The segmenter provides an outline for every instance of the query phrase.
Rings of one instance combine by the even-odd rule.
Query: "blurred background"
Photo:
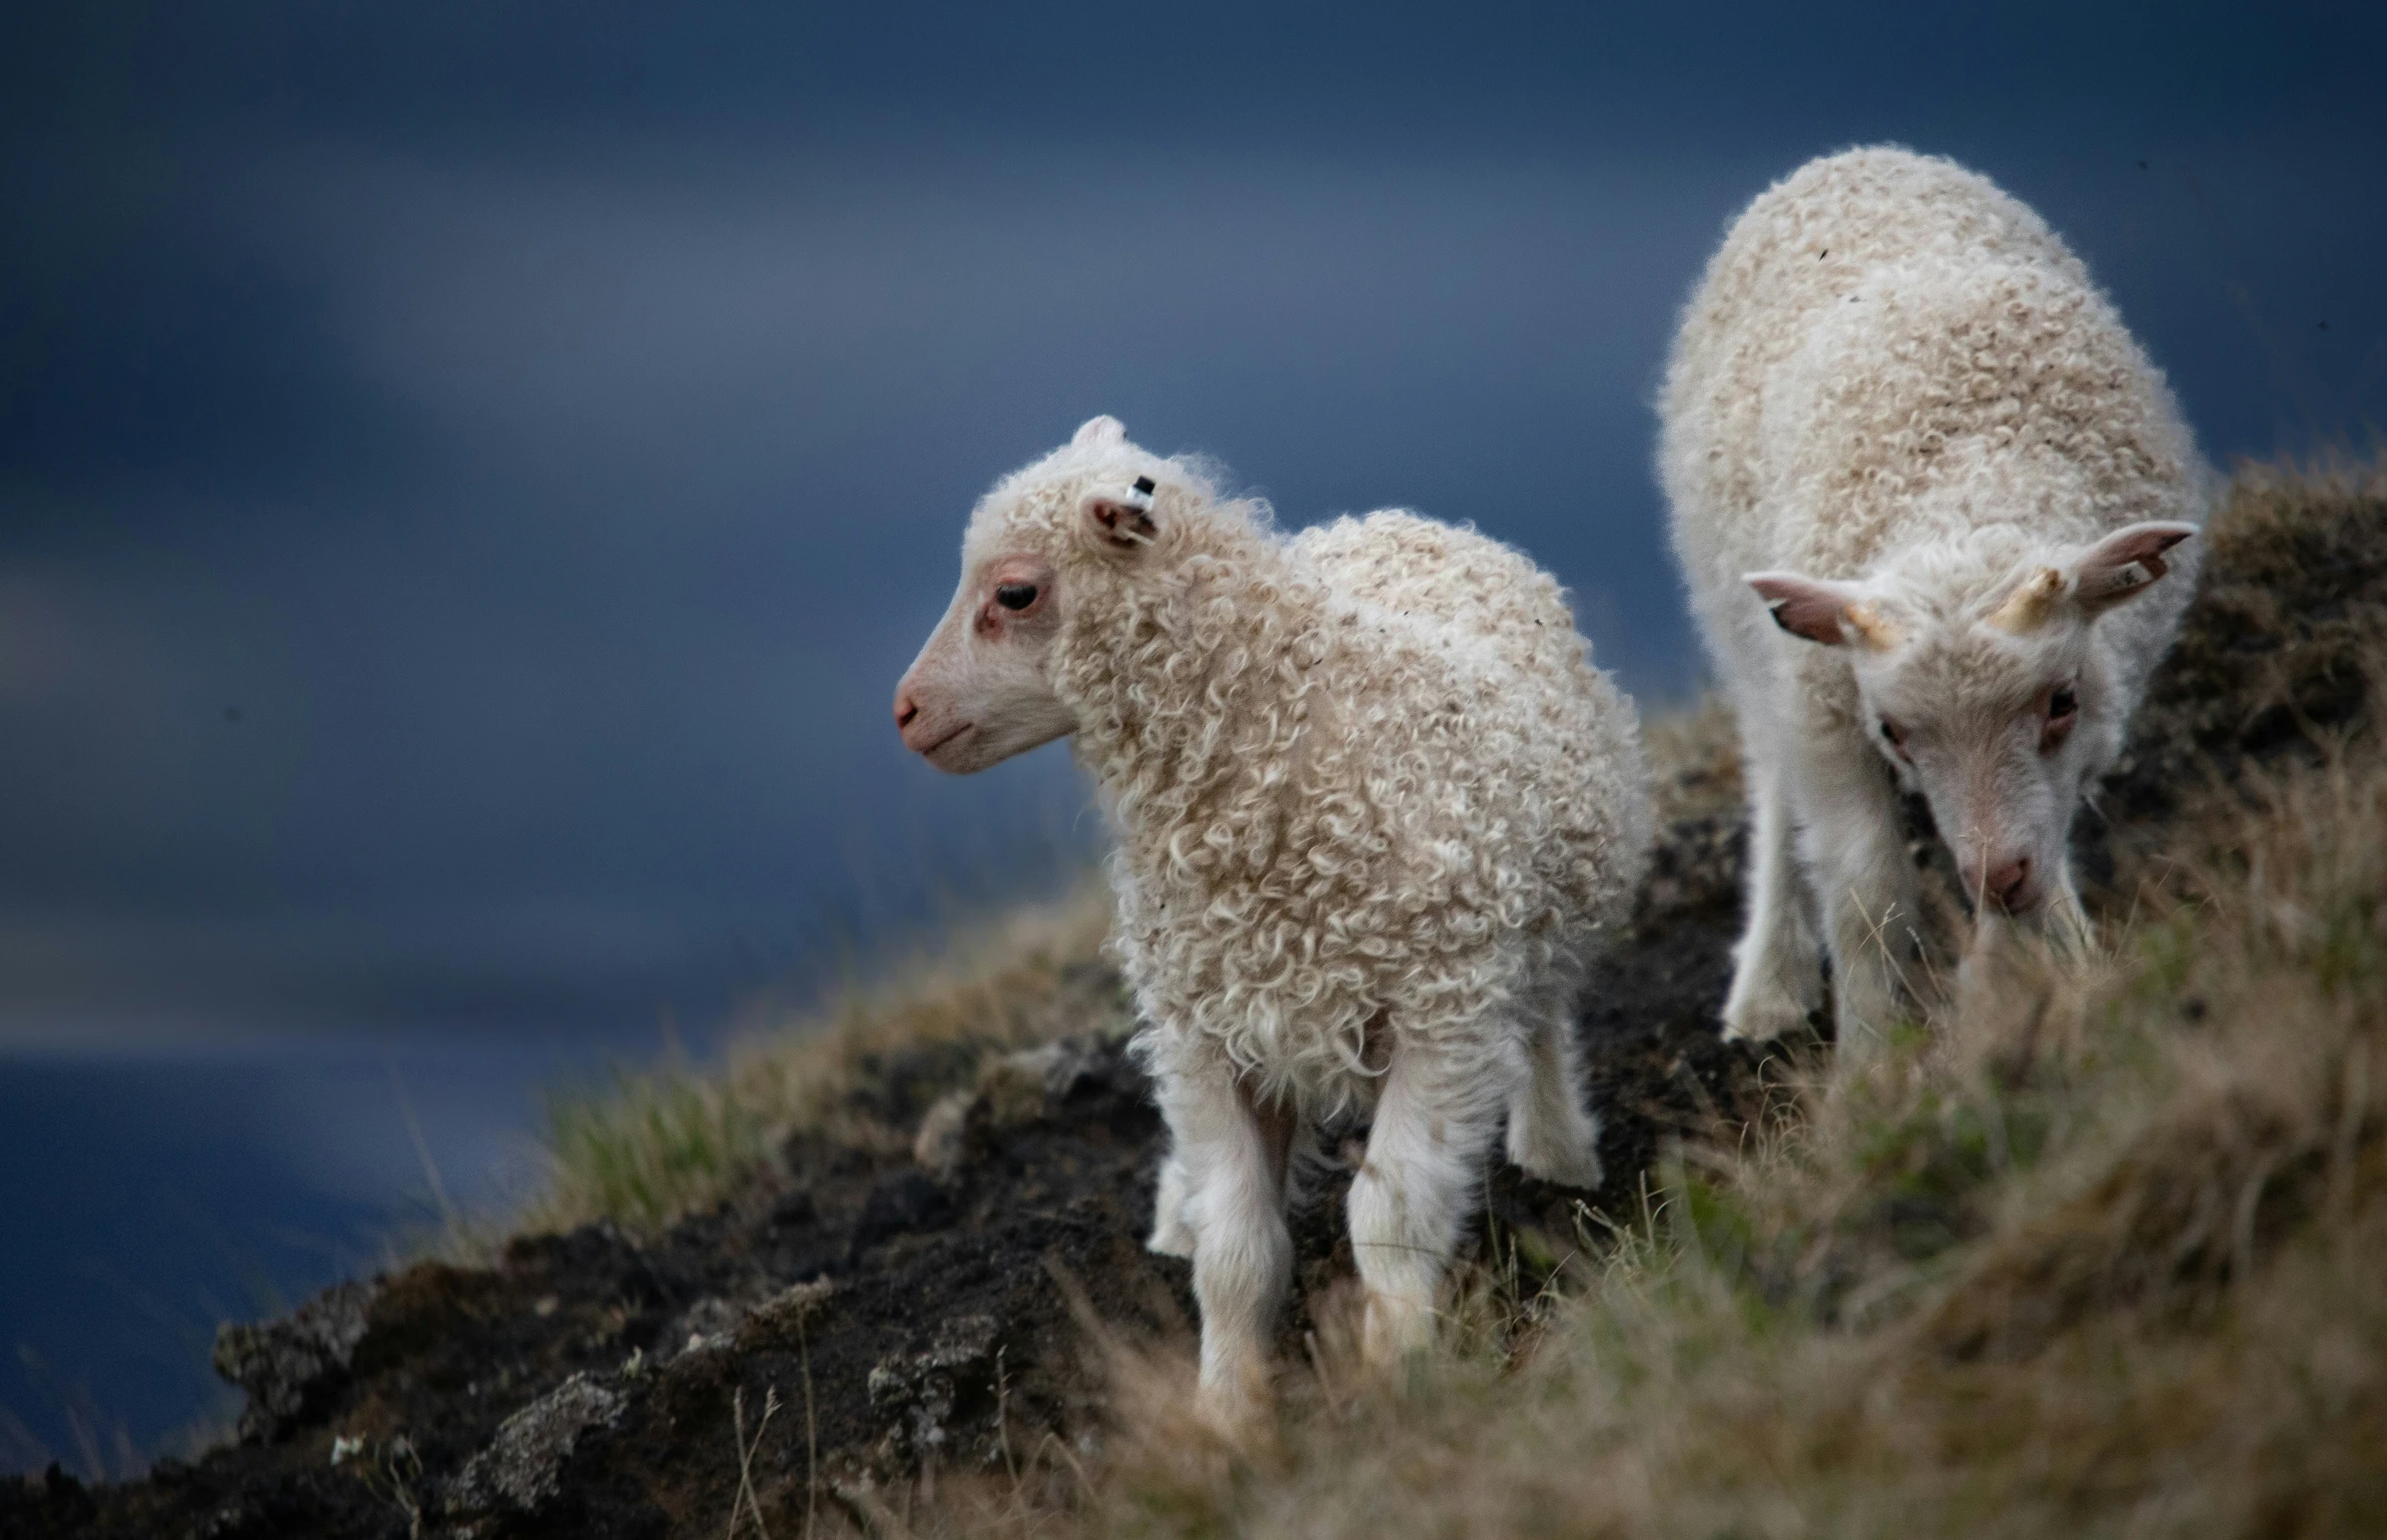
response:
[[[2387,415],[2387,13],[2376,6],[918,6],[519,4],[495,0],[12,6],[0,30],[0,1467],[125,1472],[224,1410],[205,1363],[217,1320],[261,1314],[399,1252],[445,1197],[490,1212],[535,1183],[541,1097],[678,1046],[701,1060],[731,1022],[808,999],[952,916],[1054,883],[1100,836],[1063,748],[953,782],[908,759],[889,722],[891,686],[951,593],[961,522],[986,483],[1108,410],[1150,447],[1214,451],[1288,523],[1398,502],[1521,542],[1570,584],[1600,657],[1652,706],[1688,697],[1702,676],[1664,546],[1648,408],[1675,310],[1736,209],[1811,155],[1882,139],[1959,157],[2033,205],[2081,251],[2175,384],[2214,458],[2374,446]]]

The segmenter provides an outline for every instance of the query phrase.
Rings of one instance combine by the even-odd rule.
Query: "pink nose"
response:
[[[2010,914],[2022,912],[2029,907],[2032,897],[2030,890],[2031,860],[2026,856],[2008,857],[1989,870],[1983,886],[1985,896],[2002,910]]]
[[[907,689],[899,689],[894,701],[894,711],[896,723],[900,731],[907,729],[919,714],[919,708]]]

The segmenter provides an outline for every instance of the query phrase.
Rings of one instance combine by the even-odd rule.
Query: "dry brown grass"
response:
[[[2367,755],[2296,775],[2210,813],[2104,963],[2080,977],[2023,961],[1904,1042],[1862,1082],[1807,1087],[1792,1113],[1735,1148],[1685,1151],[1646,1210],[1526,1333],[1470,1330],[1392,1393],[1357,1393],[1333,1371],[1295,1374],[1278,1448],[1257,1459],[1230,1459],[1184,1426],[1163,1365],[1133,1372],[1110,1466],[1037,1526],[1100,1533],[1776,1536],[2369,1534],[2387,1526],[2387,769]]]

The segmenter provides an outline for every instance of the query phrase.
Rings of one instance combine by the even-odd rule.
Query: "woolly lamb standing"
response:
[[[1953,162],[1880,147],[1813,161],[1758,198],[1733,226],[1686,309],[1662,393],[1661,472],[1696,616],[1737,714],[1753,808],[1747,921],[1723,1018],[1727,1036],[1766,1039],[1805,1019],[1821,998],[1815,925],[1829,950],[1845,1053],[1899,1016],[1922,892],[1900,823],[1900,789],[1923,794],[1985,931],[2016,919],[2068,940],[2081,924],[2066,847],[2072,812],[2119,751],[2125,725],[2192,592],[2196,547],[2175,551],[2206,516],[2212,481],[2166,385],[2079,262],[2031,211]]]
[[[1381,512],[1280,538],[1261,503],[1222,499],[1196,463],[1140,450],[1113,418],[1095,417],[1063,448],[998,482],[972,514],[954,602],[899,686],[894,709],[906,743],[942,768],[965,774],[1069,733],[1116,826],[1117,951],[1147,1026],[1139,1041],[1172,1136],[1151,1245],[1192,1258],[1202,1320],[1201,1395],[1205,1412],[1232,1429],[1265,1405],[1267,1345],[1292,1262],[1284,1209],[1294,1147],[1320,1119],[1372,1110],[1372,1129],[1347,1209],[1366,1300],[1364,1347],[1379,1362],[1429,1340],[1438,1292],[1502,1116],[1511,1157],[1540,1176],[1596,1183],[1595,1127],[1581,1102],[1571,1024],[1589,959],[1626,918],[1653,833],[1632,707],[1590,662],[1555,581],[1497,542],[1402,512]]]

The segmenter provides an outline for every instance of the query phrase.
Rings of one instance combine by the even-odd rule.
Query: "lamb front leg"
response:
[[[1796,767],[1805,855],[1823,912],[1832,966],[1839,1060],[1848,1068],[1861,1067],[1878,1052],[1891,1029],[1914,1013],[1921,906],[1915,868],[1909,853],[1896,785],[1869,745],[1834,742],[1808,745]]]
[[[1769,750],[1746,753],[1750,793],[1745,930],[1734,951],[1735,971],[1722,1014],[1725,1038],[1766,1042],[1804,1025],[1820,1003],[1822,992],[1820,953],[1800,880],[1788,771]]]
[[[1267,1358],[1277,1310],[1289,1286],[1293,1251],[1284,1212],[1286,1169],[1294,1121],[1289,1109],[1259,1105],[1224,1064],[1205,1064],[1164,1072],[1158,1095],[1174,1146],[1163,1172],[1164,1201],[1172,1167],[1178,1172],[1176,1219],[1191,1240],[1194,1291],[1201,1319],[1199,1405],[1204,1417],[1230,1436],[1242,1436],[1256,1424],[1269,1405]]]

